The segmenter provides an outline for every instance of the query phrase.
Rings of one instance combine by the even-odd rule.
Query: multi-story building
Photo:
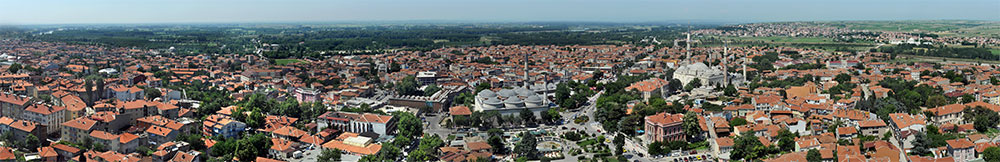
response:
[[[976,159],[976,155],[975,144],[968,140],[969,139],[959,139],[947,140],[947,153],[954,158],[956,162],[963,162],[970,161]]]
[[[660,78],[652,78],[650,79],[634,83],[624,89],[627,91],[631,91],[634,90],[639,91],[642,95],[644,101],[655,95],[657,96],[666,97],[666,93],[665,89],[669,82]]]
[[[319,117],[320,129],[327,127],[330,127],[348,132],[362,133],[367,132],[372,132],[384,136],[392,134],[395,134],[396,123],[396,119],[391,116],[381,115],[369,113],[332,112],[327,112],[320,116]]]
[[[131,101],[144,98],[145,94],[144,90],[135,86],[130,87],[122,85],[112,86],[107,88],[105,96],[111,97],[123,101]]]
[[[480,91],[475,98],[475,104],[474,111],[480,112],[495,111],[502,115],[514,115],[519,114],[522,110],[527,109],[533,112],[536,116],[540,116],[541,113],[548,110],[550,102],[543,96],[537,94],[533,91],[523,88],[517,88],[513,89],[502,89],[498,91],[494,91],[487,89]]]
[[[120,144],[119,135],[110,133],[105,131],[95,130],[96,131],[92,131],[89,135],[93,142],[98,143],[99,143],[105,146],[107,150],[119,150],[120,146],[118,145]]]
[[[887,125],[881,120],[864,120],[866,121],[862,121],[858,122],[859,127],[862,134],[862,135],[869,136],[879,136],[884,135],[887,129]]]
[[[964,124],[963,117],[963,111],[966,107],[966,105],[960,104],[950,104],[934,108],[929,109],[925,110],[931,112],[934,116],[929,117],[934,123],[939,125],[947,123],[954,124]]]
[[[16,119],[20,119],[22,117],[23,111],[28,105],[32,98],[30,97],[22,96],[6,93],[0,93],[0,113],[4,116]]]
[[[52,106],[41,104],[32,104],[26,108],[23,115],[23,119],[32,121],[38,123],[47,127],[45,132],[49,134],[56,133],[60,130],[59,125],[67,120],[65,113],[65,107],[59,106]]]
[[[78,142],[82,142],[82,137],[87,137],[91,131],[96,130],[97,125],[97,121],[92,120],[86,117],[81,117],[62,123],[61,135],[62,140],[67,141]]]
[[[646,140],[651,141],[687,141],[683,131],[682,126],[683,118],[684,114],[669,114],[665,112],[645,117],[645,122]]]
[[[242,132],[246,129],[247,125],[241,122],[233,120],[231,117],[218,114],[214,114],[207,117],[203,122],[203,133],[208,136],[220,136],[228,138],[237,137],[240,135],[238,134]]]

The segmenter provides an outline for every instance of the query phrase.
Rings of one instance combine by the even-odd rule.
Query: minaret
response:
[[[686,58],[685,58],[690,65],[692,59],[691,57],[690,44],[691,46],[690,32],[689,32],[685,34],[687,34],[686,41]]]
[[[530,54],[529,53],[525,53],[525,57],[523,63],[524,61],[524,85],[522,85],[526,88],[529,88],[529,82],[530,82],[528,78],[529,78],[528,69],[528,59]]]
[[[728,60],[728,43],[724,43],[724,52],[722,58],[724,79],[725,83],[726,84],[722,86],[727,86],[731,83],[728,77],[729,77],[728,66],[727,62]]]

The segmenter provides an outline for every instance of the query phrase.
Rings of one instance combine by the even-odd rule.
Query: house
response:
[[[955,124],[964,124],[963,117],[964,113],[963,111],[966,107],[966,105],[960,104],[951,104],[933,108],[925,110],[931,112],[935,116],[930,117],[935,124],[941,125],[946,123]]]
[[[90,132],[98,129],[94,129],[97,127],[97,121],[95,121],[85,117],[80,117],[82,118],[77,118],[73,120],[68,121],[61,124],[62,128],[61,132],[61,136],[62,140],[76,142],[81,142],[83,141],[81,137],[85,137],[89,136]]]
[[[919,114],[915,115],[912,115],[904,113],[893,113],[889,114],[890,120],[892,126],[892,130],[897,137],[900,137],[903,144],[903,149],[912,148],[913,146],[911,141],[914,140],[914,134],[918,132],[923,132],[926,126],[926,121],[925,117]]]
[[[57,133],[60,129],[59,125],[67,120],[65,113],[65,107],[59,106],[51,106],[40,104],[33,104],[25,108],[25,110],[22,118],[26,120],[32,121],[40,124],[46,126],[45,132],[48,134]]]
[[[238,137],[240,133],[246,129],[247,125],[241,122],[232,119],[231,117],[218,114],[214,114],[207,117],[203,122],[203,132],[208,136],[220,136],[228,138]]]
[[[172,129],[158,126],[153,125],[155,126],[151,126],[144,132],[148,135],[147,137],[150,142],[162,143],[174,140],[179,132]]]
[[[191,150],[187,152],[179,152],[174,155],[173,158],[168,161],[169,162],[198,162],[203,161],[198,157],[202,153],[194,150]]]
[[[14,120],[4,127],[10,127],[9,132],[12,132],[13,140],[19,141],[23,141],[28,138],[26,137],[33,136],[37,137],[37,139],[42,140],[47,139],[46,126],[31,121],[25,120]]]
[[[683,121],[683,114],[669,114],[665,112],[645,117],[645,122],[646,140],[653,141],[686,141],[686,136],[683,132],[681,125]]]
[[[17,158],[14,153],[12,148],[6,147],[0,147],[0,162],[16,162],[17,160]]]
[[[77,156],[81,154],[83,150],[68,145],[60,144],[54,144],[52,146],[59,155],[59,159],[62,160],[67,160]]]
[[[666,80],[659,78],[653,78],[634,83],[624,89],[627,91],[631,91],[635,90],[641,93],[643,97],[643,101],[647,101],[650,97],[655,96],[665,97],[667,96],[665,91],[667,86],[669,82]]]
[[[135,152],[138,147],[140,143],[138,139],[139,139],[140,136],[129,133],[122,133],[119,137],[119,149],[116,151],[123,153],[130,153]]]
[[[3,116],[19,119],[21,118],[24,110],[32,99],[31,97],[17,95],[6,93],[0,93],[0,113]]]
[[[95,143],[99,143],[103,145],[109,150],[117,150],[120,148],[119,143],[120,143],[119,139],[119,135],[114,134],[106,132],[99,130],[95,130],[90,133],[90,137]]]
[[[105,96],[117,99],[121,101],[132,101],[144,98],[146,97],[144,90],[135,86],[130,87],[123,85],[113,86],[107,87]]]
[[[858,136],[858,129],[852,126],[847,126],[849,127],[841,127],[837,128],[837,130],[838,138],[843,139],[850,139]]]
[[[380,151],[382,147],[380,144],[375,144],[371,142],[374,140],[368,137],[360,136],[356,133],[345,132],[339,136],[335,139],[328,142],[321,146],[325,149],[338,149],[345,152],[355,155],[372,155],[376,154]]]
[[[396,119],[391,116],[381,115],[369,113],[334,112],[330,111],[323,114],[318,117],[319,125],[320,123],[319,129],[328,127],[347,132],[361,133],[368,132],[373,132],[382,136],[393,134],[395,134],[396,123]]]
[[[719,137],[721,138],[716,138],[716,145],[715,149],[721,154],[727,154],[731,152],[733,148],[734,142],[732,138],[726,137]]]
[[[887,130],[886,124],[881,120],[867,120],[858,122],[860,128],[861,134],[867,136],[880,136],[884,134]]]
[[[322,101],[319,94],[320,94],[319,90],[318,90],[311,88],[295,88],[293,95],[295,96],[296,100],[300,103],[316,102],[320,102]]]
[[[291,157],[292,154],[300,144],[296,142],[287,140],[288,139],[276,138],[271,138],[272,144],[268,152],[271,157],[287,158]]]
[[[41,158],[40,161],[49,162],[54,162],[59,161],[59,155],[55,150],[53,147],[38,147],[37,150],[38,156]]]
[[[972,142],[967,139],[955,139],[951,140],[947,140],[947,153],[957,161],[963,162],[972,160],[976,158],[975,146]]]

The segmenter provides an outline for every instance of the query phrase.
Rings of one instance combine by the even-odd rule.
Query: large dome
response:
[[[504,104],[506,108],[523,108],[524,106],[524,102],[520,99],[517,97],[510,97],[504,101]]]
[[[492,91],[487,89],[484,89],[478,93],[478,96],[484,98],[494,98],[498,95]]]
[[[499,99],[495,98],[490,98],[485,101],[486,104],[495,105],[501,104],[501,101]]]
[[[523,88],[519,88],[515,89],[516,92],[518,96],[529,96],[534,94],[534,92],[525,88],[521,87]]]
[[[537,95],[531,95],[525,99],[525,103],[526,107],[536,107],[543,106],[543,100]]]
[[[512,96],[515,96],[516,94],[517,93],[512,90],[508,89],[503,89],[499,91],[499,95],[502,97],[508,98]]]

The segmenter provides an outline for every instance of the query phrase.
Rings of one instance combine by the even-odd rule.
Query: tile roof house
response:
[[[645,122],[646,140],[653,141],[686,141],[686,136],[681,128],[681,125],[683,121],[683,114],[669,114],[665,112],[653,115],[644,117]]]

